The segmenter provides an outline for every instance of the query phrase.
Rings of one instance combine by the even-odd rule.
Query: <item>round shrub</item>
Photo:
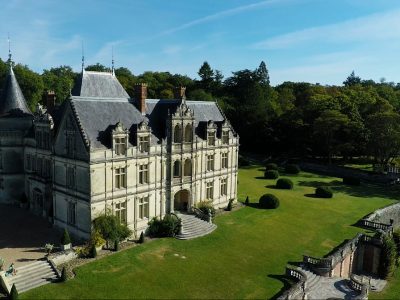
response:
[[[290,174],[299,174],[300,170],[300,167],[296,164],[287,164],[285,167],[285,173]]]
[[[357,186],[360,185],[360,179],[355,177],[344,177],[343,179],[343,183],[347,185]]]
[[[267,163],[265,167],[266,170],[278,170],[278,168],[277,164],[273,163]]]
[[[278,179],[276,183],[276,187],[280,189],[292,189],[293,187],[293,183],[290,179],[286,178],[280,178],[282,179]]]
[[[259,200],[259,206],[260,208],[269,209],[274,209],[279,207],[279,200],[275,195],[269,194],[264,194]]]
[[[264,177],[267,179],[275,179],[279,178],[279,172],[276,170],[266,170],[264,174]]]
[[[320,198],[331,198],[333,197],[333,193],[331,189],[329,187],[325,186],[321,186],[321,187],[316,188],[315,193],[316,196]]]

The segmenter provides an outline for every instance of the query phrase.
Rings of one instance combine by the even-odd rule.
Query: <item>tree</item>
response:
[[[22,91],[29,107],[31,111],[35,111],[36,105],[37,103],[41,102],[42,97],[44,88],[42,77],[38,74],[29,69],[28,67],[20,64],[17,64],[14,68],[15,74]]]
[[[352,71],[352,72],[343,83],[346,86],[353,86],[359,84],[361,84],[361,78],[357,76],[356,76],[354,71]]]
[[[327,154],[329,165],[331,162],[332,155],[337,144],[336,136],[335,136],[338,131],[348,124],[348,119],[345,115],[338,111],[334,110],[326,110],[315,120],[314,125],[314,133],[316,137],[321,137],[323,145]],[[319,139],[315,142],[319,143]]]
[[[265,63],[266,62],[262,61],[261,62],[259,66],[256,70],[256,73],[259,78],[259,79],[261,83],[269,86],[270,82],[269,74]]]
[[[385,279],[386,279],[390,278],[393,274],[395,267],[396,258],[397,254],[397,250],[396,245],[393,239],[390,235],[385,234],[382,239],[382,245],[380,261],[379,270],[380,276]]]
[[[201,87],[207,91],[210,91],[214,78],[214,72],[210,66],[207,61],[205,61],[200,68],[198,72],[198,76],[199,75],[201,79],[200,84],[201,82]]]
[[[61,66],[56,68],[52,68],[49,70],[44,70],[42,76],[45,91],[46,90],[52,90],[55,92],[57,101],[59,103],[61,103],[68,98],[69,95],[72,88],[77,75],[70,66]]]
[[[97,63],[93,65],[89,65],[86,67],[85,68],[86,71],[90,71],[105,72],[111,72],[111,68],[105,66],[99,63]]]
[[[400,154],[400,115],[393,112],[380,112],[369,116],[367,119],[366,125],[368,132],[368,145],[371,153],[374,157],[376,161],[383,165],[385,165]]]

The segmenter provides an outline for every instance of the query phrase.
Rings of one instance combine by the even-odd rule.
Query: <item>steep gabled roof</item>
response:
[[[129,98],[129,96],[117,79],[114,74],[106,72],[83,71],[77,81],[72,91],[72,96],[87,97],[115,98]]]
[[[5,83],[2,92],[0,96],[0,116],[17,116],[32,115],[32,114],[27,105],[26,101],[16,78],[13,70],[11,66],[10,66],[8,75],[7,75]]]

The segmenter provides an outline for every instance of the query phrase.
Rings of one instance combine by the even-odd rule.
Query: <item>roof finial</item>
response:
[[[84,60],[84,44],[82,39],[82,71],[83,73],[85,69],[84,65],[85,67]]]
[[[12,61],[11,46],[10,36],[8,32],[8,62],[10,65],[11,67]]]
[[[113,45],[112,48],[112,75],[116,76],[115,75],[114,60],[114,54]]]

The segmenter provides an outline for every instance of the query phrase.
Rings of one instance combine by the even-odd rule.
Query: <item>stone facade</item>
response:
[[[16,202],[24,193],[28,198],[30,210],[51,220],[57,228],[66,228],[75,236],[89,238],[91,231],[91,221],[101,213],[110,212],[116,215],[132,229],[136,235],[145,230],[151,217],[162,217],[166,214],[177,210],[188,211],[200,201],[209,199],[216,208],[226,207],[230,199],[237,200],[237,182],[239,138],[216,103],[186,100],[183,87],[179,91],[176,100],[147,99],[146,84],[135,85],[136,97],[131,99],[113,74],[83,71],[70,96],[60,107],[54,107],[54,93],[49,93],[48,110],[38,106],[34,114],[30,113],[17,120],[0,116],[0,122],[8,122],[13,131],[1,125],[0,164],[1,202]],[[15,131],[17,121],[21,127],[20,131]]]

